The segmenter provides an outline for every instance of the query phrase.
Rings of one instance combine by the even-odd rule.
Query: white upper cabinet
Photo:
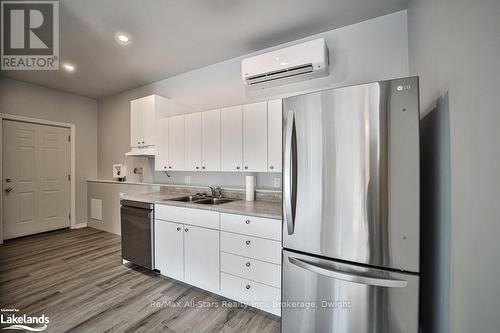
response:
[[[156,121],[155,126],[155,139],[156,145],[155,168],[156,171],[168,171],[168,138],[169,122],[169,118],[163,118]]]
[[[221,125],[221,170],[224,171],[235,172],[242,171],[242,162],[243,120],[243,108],[241,105],[220,109]]]
[[[178,116],[174,116],[169,118],[168,131],[168,170],[185,170],[185,115],[180,115]]]
[[[131,101],[131,147],[154,145],[154,137],[153,133],[155,118],[155,95],[151,95]]]
[[[174,102],[168,99],[158,95],[151,95],[137,99],[131,101],[131,138],[130,147],[139,147],[152,146],[156,145],[155,128],[155,124],[158,119],[164,118],[176,111],[176,106]]]
[[[202,147],[202,171],[221,171],[221,125],[220,110],[216,110],[207,111],[201,113],[202,117],[202,122],[201,120],[202,127],[201,131],[202,137],[201,141]]]
[[[243,106],[243,163],[244,167],[243,171],[248,172],[265,172],[268,170],[267,155],[267,138],[268,134],[267,121],[267,102],[260,102]]]
[[[281,98],[276,100],[268,101],[268,143],[267,141],[268,149],[268,172],[282,172],[282,102]]]
[[[202,167],[202,113],[193,113],[185,115],[185,170],[190,171],[201,171]]]

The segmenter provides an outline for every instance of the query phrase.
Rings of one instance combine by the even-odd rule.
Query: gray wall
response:
[[[87,198],[86,179],[97,177],[97,101],[87,98],[36,85],[0,77],[0,113],[11,114],[59,122],[72,123],[76,125],[76,223],[87,223]]]
[[[434,316],[423,318],[424,332],[497,332],[500,325],[500,267],[498,263],[500,226],[500,132],[498,128],[500,121],[500,19],[500,0],[410,0],[408,17],[410,73],[421,77],[421,104],[424,118],[422,122],[423,166],[432,172],[437,183],[432,184],[432,178],[423,179],[423,195],[435,203],[425,206],[422,216],[431,219],[422,221],[423,227],[431,226],[432,235],[423,235],[422,269],[432,273],[423,275],[423,281],[431,279],[422,286],[435,284],[439,290],[422,289],[422,308],[434,308]],[[425,251],[432,247],[436,251]]]
[[[134,167],[142,166],[144,170],[144,181],[159,183],[169,181],[164,175],[153,171],[153,159],[133,157],[125,158],[123,154],[129,150],[130,112],[130,100],[154,93],[170,98],[180,104],[183,112],[193,112],[269,99],[307,91],[404,76],[408,76],[408,55],[406,10],[305,38],[303,41],[321,37],[325,38],[330,49],[331,76],[324,78],[253,92],[247,92],[241,80],[240,62],[243,57],[228,60],[99,100],[98,113],[98,140],[99,144],[98,163],[98,175],[100,179],[111,179],[112,164],[125,162],[130,172]],[[200,185],[215,184],[244,186],[244,174],[232,174],[216,173],[198,174],[192,173],[192,184]],[[258,174],[258,183],[260,187],[272,187],[274,176]],[[173,173],[170,181],[184,183],[185,173]],[[140,179],[129,172],[128,180],[137,181]],[[193,52],[203,52],[203,50],[193,50]]]

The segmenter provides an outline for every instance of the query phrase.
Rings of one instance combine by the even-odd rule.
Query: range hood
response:
[[[145,157],[150,156],[156,156],[156,151],[155,146],[147,146],[145,147],[132,147],[130,151],[125,154],[125,156],[141,156]]]

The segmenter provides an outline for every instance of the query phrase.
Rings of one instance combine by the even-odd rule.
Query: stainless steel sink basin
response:
[[[199,204],[216,205],[231,202],[236,200],[238,199],[222,198],[205,198],[207,199],[203,199],[199,200],[193,202]]]
[[[197,195],[187,195],[189,196],[175,197],[177,198],[167,199],[163,199],[163,201],[172,201],[189,202],[194,202],[198,200],[205,199],[207,198],[205,196]]]

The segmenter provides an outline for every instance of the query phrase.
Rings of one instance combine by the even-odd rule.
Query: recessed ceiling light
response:
[[[115,37],[118,43],[123,45],[127,45],[129,44],[131,40],[130,36],[122,32],[117,32],[119,33],[116,33]]]
[[[73,72],[75,70],[75,66],[69,63],[65,63],[62,65],[65,71],[66,70],[68,72]]]

